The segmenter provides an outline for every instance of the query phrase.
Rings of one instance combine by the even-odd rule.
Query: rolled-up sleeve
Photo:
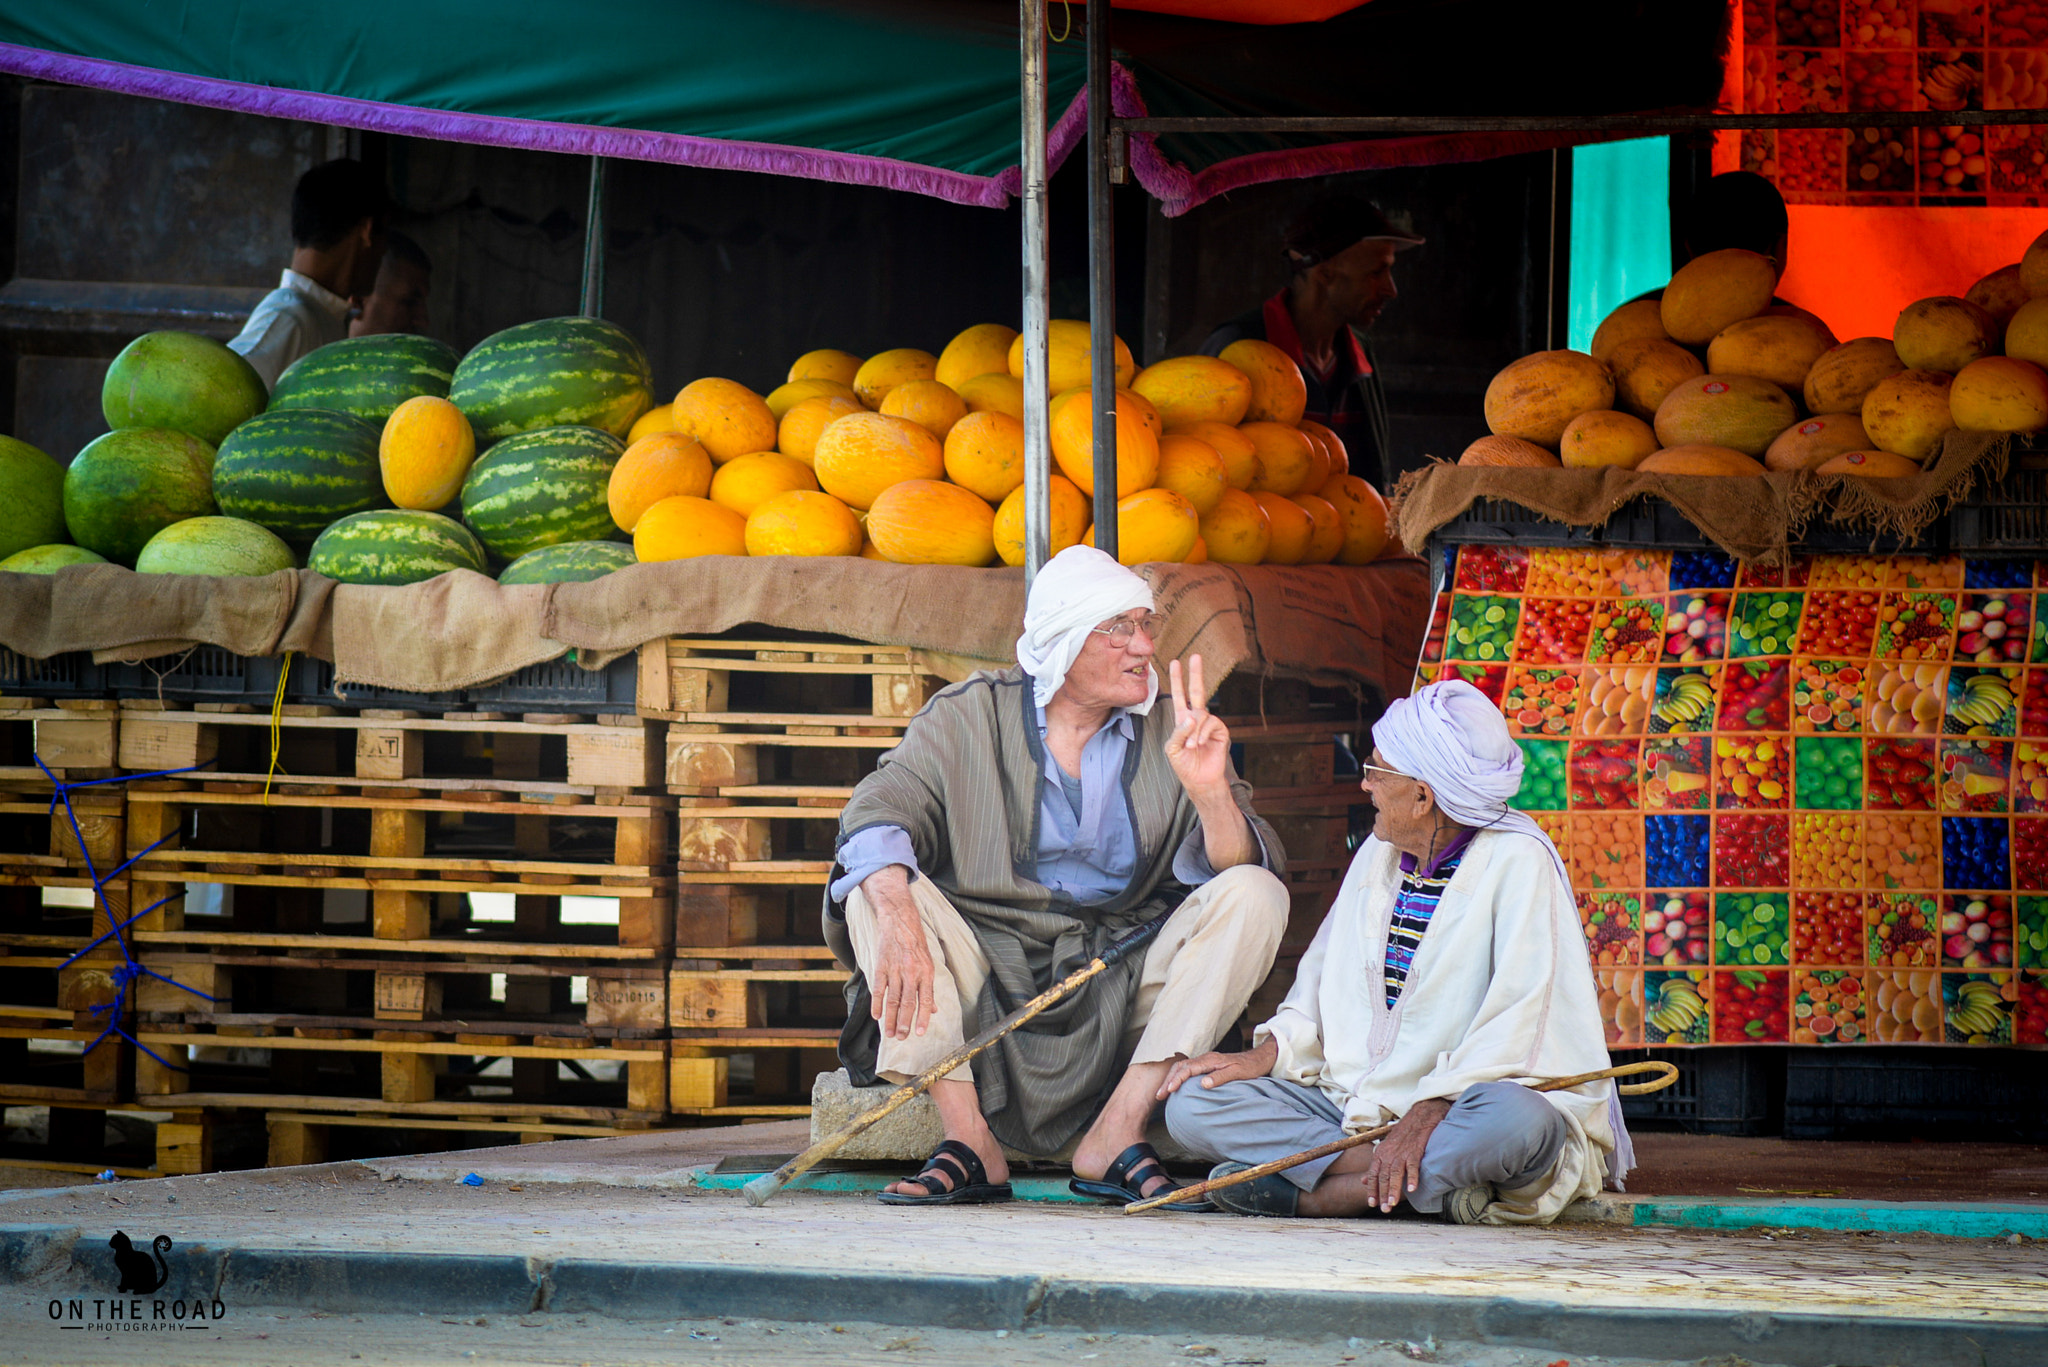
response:
[[[837,853],[838,864],[847,872],[831,884],[829,891],[833,902],[843,903],[851,891],[876,872],[892,864],[904,864],[912,881],[920,874],[910,834],[901,826],[879,825],[866,828],[848,837],[841,845]]]
[[[1216,877],[1219,872],[1210,864],[1206,850],[1206,839],[1201,825],[1198,821],[1194,828],[1182,842],[1174,856],[1172,871],[1175,880],[1189,887],[1199,886]],[[1258,850],[1257,864],[1271,871],[1278,872],[1268,849],[1266,839],[1258,822],[1247,821]]]

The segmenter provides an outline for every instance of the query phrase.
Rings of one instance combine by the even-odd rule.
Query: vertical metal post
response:
[[[605,279],[604,270],[604,195],[605,163],[603,157],[593,155],[590,159],[590,167],[583,266],[579,312],[584,316],[601,316],[603,312]]]
[[[1108,140],[1110,111],[1109,0],[1086,0],[1088,193],[1092,431],[1094,482],[1094,526],[1096,547],[1112,557],[1118,556],[1117,479],[1114,235]]]
[[[1022,308],[1027,584],[1050,557],[1051,528],[1047,348],[1049,308],[1049,257],[1047,139],[1046,116],[1048,79],[1044,0],[1020,0],[1022,64],[1021,89],[1021,144],[1023,232]]]

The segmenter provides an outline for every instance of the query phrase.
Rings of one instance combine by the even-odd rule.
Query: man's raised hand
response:
[[[1212,790],[1227,782],[1230,736],[1226,724],[1207,710],[1202,657],[1198,654],[1190,655],[1184,677],[1180,660],[1169,662],[1169,688],[1175,711],[1175,726],[1165,745],[1165,754],[1177,778],[1190,793]]]

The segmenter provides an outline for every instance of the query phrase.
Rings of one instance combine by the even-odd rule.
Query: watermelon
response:
[[[296,561],[290,548],[275,534],[257,524],[234,517],[202,516],[175,523],[156,534],[136,557],[135,568],[138,573],[219,576],[257,576],[295,568]]]
[[[610,516],[607,494],[611,471],[625,448],[616,436],[591,427],[549,427],[504,438],[472,465],[460,495],[464,520],[496,556],[511,561],[537,548],[569,542],[603,540],[617,531]]]
[[[66,471],[62,496],[65,521],[72,541],[109,559],[127,564],[158,531],[176,521],[217,512],[211,489],[215,449],[192,434],[167,429],[125,428],[102,435],[79,452]]]
[[[346,584],[401,585],[423,581],[450,570],[461,569],[483,572],[486,563],[482,546],[463,524],[437,513],[411,510],[381,509],[351,514],[328,527],[315,542],[308,558],[308,568]]]
[[[590,426],[623,438],[652,401],[651,371],[641,346],[617,324],[591,317],[566,317],[524,323],[490,336],[468,353],[456,368],[448,396],[470,419],[480,446],[522,432],[557,426]]]
[[[120,352],[110,366],[102,387],[102,412],[110,428],[159,428],[184,432],[216,447],[234,428],[266,408],[267,392],[262,378],[243,357],[214,339],[186,332],[160,331],[139,336]]]
[[[575,541],[543,547],[522,555],[499,575],[498,582],[502,584],[577,582],[592,580],[637,562],[633,548],[615,542]]]
[[[62,497],[65,469],[40,449],[9,437],[0,437],[0,508],[7,510],[0,520],[0,560],[23,550],[66,539]]]
[[[453,348],[437,340],[412,334],[382,334],[344,339],[323,346],[294,362],[279,378],[270,395],[270,410],[308,408],[341,411],[381,427],[398,404],[422,394],[445,398],[459,357]]]
[[[30,547],[0,561],[0,573],[54,574],[67,565],[107,563],[104,557],[82,547],[66,543],[56,543]]]
[[[223,513],[259,524],[290,543],[305,546],[333,521],[350,514],[389,505],[383,490],[379,460],[379,429],[350,414],[321,409],[296,408],[263,413],[238,427],[221,446],[214,470],[214,492]]]

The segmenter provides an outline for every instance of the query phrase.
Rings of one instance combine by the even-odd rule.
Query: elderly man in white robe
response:
[[[1519,786],[1522,758],[1497,707],[1469,683],[1448,680],[1393,703],[1373,731],[1375,746],[1362,783],[1377,808],[1374,831],[1356,856],[1284,1002],[1244,1053],[1211,1053],[1175,1065],[1163,1086],[1168,1126],[1180,1144],[1223,1161],[1211,1175],[1222,1176],[1396,1121],[1382,1140],[1212,1193],[1215,1204],[1237,1214],[1352,1217],[1406,1206],[1457,1223],[1549,1223],[1571,1202],[1623,1177],[1633,1158],[1610,1080],[1540,1094],[1525,1084],[1609,1067],[1592,970],[1566,867],[1534,819],[1505,805]]]

